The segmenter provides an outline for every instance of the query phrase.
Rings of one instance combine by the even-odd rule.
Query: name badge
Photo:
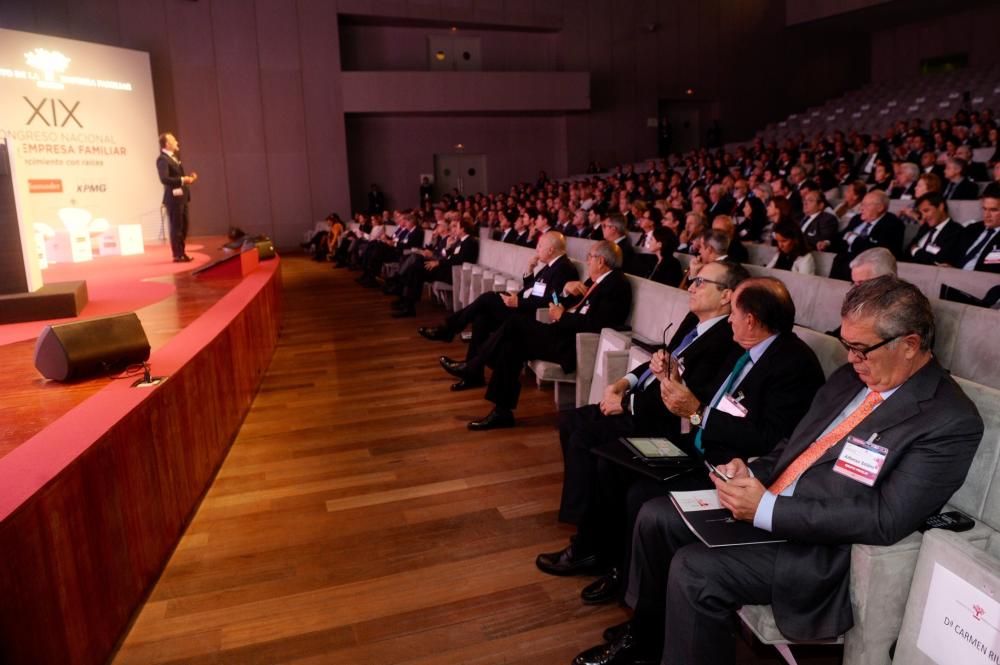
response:
[[[579,313],[582,315],[586,315],[590,308],[590,304],[589,303],[584,305],[579,309]]]
[[[723,412],[738,418],[745,418],[748,412],[747,408],[740,403],[742,397],[742,393],[738,393],[736,397],[728,395],[723,396],[716,408]]]
[[[172,189],[172,195],[175,197],[180,197],[184,195],[184,191],[183,188],[180,187]]]
[[[544,297],[546,288],[546,282],[536,281],[531,288],[530,293],[531,296],[540,297]]]
[[[995,249],[988,253],[985,258],[984,261],[985,264],[991,265],[1000,263],[1000,249]]]
[[[937,255],[941,250],[940,246],[936,245],[928,245],[923,250],[932,255]]]
[[[910,194],[903,194],[900,196],[900,200],[912,200],[913,196]]]
[[[868,486],[873,486],[883,465],[888,452],[886,448],[876,445],[871,441],[866,441],[854,436],[849,436],[846,441],[843,449],[833,468],[835,472]]]

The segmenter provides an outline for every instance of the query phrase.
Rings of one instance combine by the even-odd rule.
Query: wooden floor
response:
[[[293,256],[283,258],[285,320],[279,345],[254,405],[218,476],[113,662],[118,663],[336,663],[340,664],[569,663],[575,654],[598,641],[602,628],[626,618],[621,607],[584,607],[577,596],[587,579],[550,577],[535,570],[535,554],[561,548],[572,531],[555,520],[562,474],[551,389],[540,391],[526,381],[515,429],[470,434],[464,425],[489,411],[480,389],[455,395],[447,391],[452,379],[437,366],[438,354],[463,355],[464,345],[425,342],[415,328],[440,321],[442,310],[422,302],[418,319],[391,320],[387,297],[354,284],[355,274]],[[771,648],[740,646],[740,663],[781,663]],[[800,661],[819,665],[839,662],[838,651],[819,650]]]

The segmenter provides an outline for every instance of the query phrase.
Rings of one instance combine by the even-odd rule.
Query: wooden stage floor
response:
[[[416,327],[439,322],[443,311],[422,302],[418,319],[391,320],[387,297],[354,284],[355,274],[294,256],[282,258],[284,324],[278,347],[251,410],[225,462],[113,662],[118,664],[319,663],[346,664],[569,663],[575,654],[599,641],[601,630],[627,616],[618,606],[584,607],[577,594],[589,578],[554,578],[538,572],[533,563],[536,553],[562,548],[572,530],[556,521],[562,473],[551,389],[539,391],[526,378],[516,429],[469,433],[465,423],[489,411],[480,389],[453,395],[447,388],[453,380],[436,365],[439,354],[463,355],[464,345],[432,343],[417,336]],[[771,648],[740,646],[740,663],[781,663]],[[804,650],[801,662],[828,665],[839,661],[838,650]]]

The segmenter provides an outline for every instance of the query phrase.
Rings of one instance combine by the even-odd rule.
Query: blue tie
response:
[[[684,337],[678,346],[675,351],[675,355],[678,355],[684,351],[698,336],[697,326],[695,327]]]
[[[732,371],[729,376],[723,390],[717,394],[717,396],[710,405],[710,409],[716,407],[721,400],[723,396],[727,395],[738,377],[747,363],[751,360],[748,350],[737,360]],[[702,441],[703,429],[699,428],[695,438],[695,447],[700,453],[704,452]]]

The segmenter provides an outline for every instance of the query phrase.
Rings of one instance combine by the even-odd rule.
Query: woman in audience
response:
[[[737,232],[741,239],[751,242],[758,242],[764,229],[768,223],[767,208],[760,198],[754,197],[747,197],[744,203],[742,211],[742,219],[737,229]]]
[[[675,287],[678,286],[683,276],[683,268],[673,254],[678,248],[678,238],[673,231],[668,228],[660,226],[653,229],[653,239],[652,244],[649,248],[656,261],[650,272],[645,276],[649,280]]]
[[[801,229],[796,223],[789,221],[775,223],[772,233],[778,251],[765,267],[805,274],[815,274],[816,270],[815,261],[808,249]]]

